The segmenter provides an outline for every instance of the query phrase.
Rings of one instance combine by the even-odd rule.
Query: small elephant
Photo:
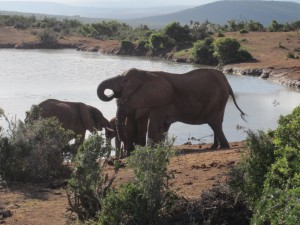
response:
[[[106,139],[110,140],[114,138],[115,138],[116,157],[118,158],[122,158],[125,156],[129,156],[130,152],[134,150],[135,145],[139,145],[144,146],[146,145],[146,138],[148,118],[146,114],[144,117],[138,119],[128,116],[125,121],[125,127],[122,135],[120,132],[122,131],[118,130],[117,129],[118,119],[115,117],[110,120],[110,127],[112,131],[106,131]]]
[[[123,146],[121,146],[121,140],[120,140],[116,130],[116,122],[117,118],[115,117],[109,121],[110,125],[110,128],[112,128],[112,130],[106,132],[106,139],[110,141],[114,138],[115,138],[115,142],[116,156],[118,158],[122,158],[123,156]]]
[[[82,144],[85,138],[86,130],[88,130],[93,133],[95,130],[110,129],[110,123],[97,108],[85,104],[80,102],[72,102],[62,101],[54,99],[47,99],[39,104],[41,111],[41,116],[45,118],[53,117],[57,117],[58,120],[61,124],[63,128],[71,130],[77,135],[75,136],[80,136],[79,142],[77,142],[78,145]]]
[[[148,137],[152,142],[157,143],[161,141],[164,137],[164,131],[168,129],[171,124],[178,121],[189,124],[208,124],[212,129],[214,133],[214,142],[210,149],[223,148],[228,148],[229,144],[224,134],[222,126],[225,109],[229,96],[231,95],[235,105],[240,112],[243,119],[246,114],[237,105],[233,91],[226,77],[221,71],[214,69],[198,69],[182,74],[177,74],[160,71],[146,71],[133,68],[120,75],[107,79],[100,83],[97,89],[97,94],[101,101],[109,101],[114,98],[118,98],[117,117],[119,121],[117,128],[118,132],[124,128],[126,118],[135,114],[144,114],[140,112],[148,112]],[[114,92],[109,97],[105,93],[106,88]]]

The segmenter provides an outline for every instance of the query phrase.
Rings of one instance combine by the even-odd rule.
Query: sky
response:
[[[191,6],[196,6],[216,1],[217,0],[163,0],[13,0],[16,1],[21,1],[25,2],[26,1],[47,2],[54,2],[58,3],[71,5],[88,6],[99,6],[103,5],[105,6],[109,5],[117,7],[118,6],[123,6],[130,7],[134,6],[135,9],[137,5],[142,7],[149,6],[166,6],[170,5]],[[0,2],[3,1],[10,1],[8,0],[0,0]]]
[[[71,5],[88,6],[101,6],[101,5],[105,6],[124,7],[124,6],[129,7],[134,7],[132,8],[141,7],[162,6],[174,5],[187,6],[197,6],[217,1],[218,0],[14,0],[17,1],[28,1],[49,2],[53,2]],[[300,3],[300,0],[282,0],[285,1],[292,1]],[[0,2],[2,1],[6,1],[4,0],[0,0]]]
[[[141,7],[143,8],[147,7],[172,6],[197,6],[217,1],[218,0],[13,0],[16,1],[27,1],[48,2],[53,2],[71,5],[81,6],[92,7],[108,7],[106,6],[115,7],[120,7],[137,8]],[[299,3],[300,3],[300,0],[280,0],[283,1],[293,1]],[[0,0],[0,5],[2,1],[10,1],[8,0]],[[252,0],[247,0],[250,1]]]

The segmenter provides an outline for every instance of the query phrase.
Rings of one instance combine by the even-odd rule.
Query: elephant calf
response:
[[[75,134],[80,136],[79,145],[83,143],[87,129],[91,132],[98,130],[102,130],[103,128],[110,129],[110,123],[97,108],[85,104],[80,102],[72,102],[62,101],[54,99],[47,99],[38,105],[40,108],[42,117],[46,118],[53,117],[57,117],[63,128],[68,129],[74,131]]]

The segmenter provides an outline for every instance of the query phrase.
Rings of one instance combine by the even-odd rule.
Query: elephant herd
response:
[[[222,126],[225,107],[230,94],[235,105],[240,112],[243,119],[246,114],[237,105],[233,91],[225,76],[221,71],[214,69],[198,69],[182,74],[177,74],[158,71],[146,71],[133,68],[128,70],[121,74],[105,80],[98,85],[97,92],[99,99],[105,102],[116,99],[117,108],[116,117],[108,121],[97,108],[81,103],[69,102],[52,99],[45,100],[39,104],[43,117],[57,117],[63,128],[72,130],[76,135],[80,135],[82,144],[85,136],[86,130],[92,131],[105,129],[106,133],[106,138],[111,139],[116,137],[116,149],[120,150],[122,144],[127,156],[133,150],[135,145],[140,145],[144,146],[148,143],[159,143],[165,138],[165,134],[169,129],[172,123],[177,122],[182,122],[188,124],[208,124],[214,132],[214,141],[210,149],[224,148],[228,148],[229,144],[224,134]],[[112,95],[106,95],[104,91],[108,89],[112,91]],[[121,154],[119,157],[125,156]]]

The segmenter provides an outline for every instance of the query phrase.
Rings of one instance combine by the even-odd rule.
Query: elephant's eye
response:
[[[126,78],[124,78],[124,82],[127,82],[129,80]]]

